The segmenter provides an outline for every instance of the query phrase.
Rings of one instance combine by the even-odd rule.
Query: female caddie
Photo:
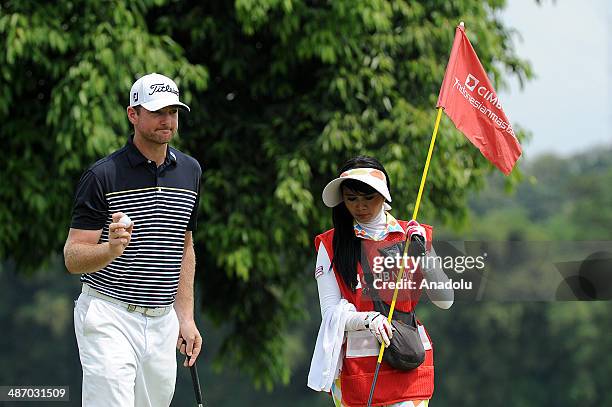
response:
[[[391,199],[389,178],[383,166],[376,159],[369,157],[357,157],[348,161],[339,171],[339,177],[328,183],[323,192],[323,200],[326,206],[331,207],[334,228],[316,237],[317,260],[315,272],[321,308],[322,320],[308,378],[308,386],[318,391],[330,391],[336,406],[366,406],[381,342],[388,345],[394,333],[385,315],[374,311],[373,302],[366,292],[368,288],[362,265],[362,252],[370,242],[400,242],[415,234],[422,236],[429,247],[428,256],[436,256],[431,246],[432,228],[414,221],[407,222],[395,219],[389,212]],[[425,361],[419,366],[411,371],[396,370],[383,361],[380,371],[372,405],[400,407],[426,407],[432,395],[434,383],[433,351],[429,337],[422,324],[418,323],[418,328],[425,352]],[[434,304],[445,309],[452,305],[454,292],[437,292],[435,298],[426,290]],[[448,281],[447,277],[440,268],[427,269],[422,267],[423,278],[438,281]],[[413,312],[416,301],[399,301],[395,306],[398,311]]]

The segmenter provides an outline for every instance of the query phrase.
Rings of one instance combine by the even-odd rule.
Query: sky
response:
[[[501,16],[506,25],[519,31],[522,38],[514,38],[516,52],[521,57],[530,61],[536,78],[528,82],[522,90],[516,80],[509,81],[509,88],[498,92],[506,114],[515,128],[519,126],[532,132],[532,139],[522,144],[525,159],[547,152],[565,156],[597,146],[612,147],[612,3],[607,0],[544,0],[540,6],[533,0],[508,0],[507,5]]]

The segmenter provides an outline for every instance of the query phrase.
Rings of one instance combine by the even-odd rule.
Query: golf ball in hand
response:
[[[121,223],[125,225],[125,228],[127,228],[131,226],[132,222],[128,215],[124,215],[119,221],[118,223]]]

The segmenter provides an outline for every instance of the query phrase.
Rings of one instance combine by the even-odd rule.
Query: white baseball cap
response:
[[[190,112],[190,107],[179,101],[179,91],[175,82],[171,79],[163,75],[155,73],[151,73],[139,78],[132,86],[130,93],[130,107],[141,105],[149,111],[156,111],[167,106],[171,106],[176,105],[184,108]]]
[[[385,175],[382,171],[372,168],[355,168],[344,172],[337,178],[329,182],[323,190],[322,196],[324,204],[329,207],[334,207],[342,202],[343,198],[341,188],[341,183],[348,179],[352,179],[357,180],[369,185],[382,195],[388,203],[392,201],[388,188]],[[385,209],[390,209],[390,207],[386,205]]]

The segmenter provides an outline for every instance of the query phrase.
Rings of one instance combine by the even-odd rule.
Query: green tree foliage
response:
[[[530,71],[511,49],[510,32],[496,15],[504,1],[463,0],[454,2],[245,0],[228,1],[112,0],[79,0],[60,2],[1,0],[0,5],[0,114],[4,152],[0,193],[4,204],[0,212],[0,259],[13,259],[23,269],[32,268],[60,250],[68,228],[71,202],[76,181],[84,168],[125,142],[129,127],[124,115],[128,89],[136,76],[153,71],[175,77],[193,111],[183,119],[178,145],[199,159],[205,170],[197,244],[204,310],[216,321],[230,327],[217,363],[236,365],[262,386],[289,379],[287,334],[304,320],[302,286],[314,283],[304,270],[314,257],[311,242],[315,234],[330,227],[330,214],[319,201],[321,189],[345,159],[358,154],[372,154],[384,162],[392,177],[395,211],[402,218],[410,215],[435,118],[435,104],[457,23],[463,20],[482,61],[498,88],[506,72],[524,80]],[[422,219],[463,217],[466,212],[466,195],[483,184],[484,175],[492,168],[469,143],[444,120],[430,172]]]
[[[607,390],[612,364],[612,341],[608,331],[612,318],[609,301],[567,302],[501,302],[488,301],[477,303],[457,303],[447,312],[424,307],[419,308],[420,316],[428,326],[437,344],[437,389],[434,399],[442,405],[470,406],[479,404],[507,406],[569,406],[577,404],[595,406],[610,404],[612,400]],[[612,160],[609,148],[597,148],[566,158],[546,155],[528,163],[523,169],[527,182],[518,185],[514,195],[503,195],[504,180],[496,174],[489,179],[489,187],[470,200],[473,211],[465,231],[459,236],[441,232],[450,239],[506,241],[510,240],[541,241],[539,248],[551,246],[560,241],[611,241],[612,235],[609,226],[612,218],[611,181]],[[523,279],[519,282],[524,289],[538,282]],[[609,275],[598,284],[611,284]]]
[[[612,184],[612,160],[609,149],[599,148],[586,151],[564,159],[553,155],[543,155],[525,165],[524,172],[526,181],[516,187],[514,195],[502,194],[504,178],[496,173],[489,179],[491,187],[469,201],[473,210],[472,220],[478,219],[471,228],[474,237],[504,240],[507,232],[522,233],[525,240],[609,240],[612,236],[609,226],[612,222],[612,190],[607,186]]]

